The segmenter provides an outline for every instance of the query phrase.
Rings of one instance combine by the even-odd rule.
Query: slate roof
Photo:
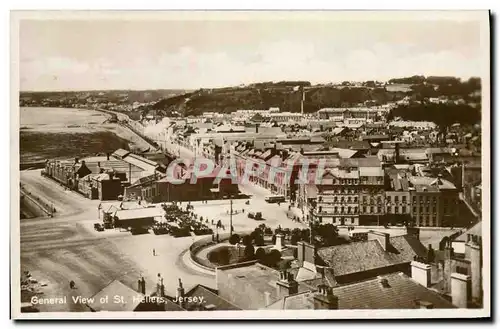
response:
[[[482,222],[479,222],[476,224],[471,228],[455,239],[454,241],[467,241],[467,238],[468,234],[476,235],[478,236],[482,236]]]
[[[134,311],[144,298],[144,295],[136,291],[125,285],[121,281],[115,280],[109,284],[92,297],[93,298],[93,302],[87,304],[91,309],[97,312],[102,311]],[[117,295],[122,296],[124,303],[114,303],[113,298],[108,297],[108,303],[101,303],[101,298],[108,296],[114,296]]]
[[[120,149],[116,150],[116,151],[112,153],[112,157],[113,156],[120,158],[123,158],[129,154],[130,154],[130,152],[126,150],[122,149]]]
[[[456,308],[452,303],[437,293],[417,283],[403,273],[392,273],[394,274],[385,275],[378,278],[352,284],[334,287],[333,294],[338,297],[338,309],[420,309],[419,302],[431,303],[434,309],[445,309]],[[272,309],[286,309],[291,310],[314,309],[314,305],[313,298],[316,293],[315,291],[309,291],[298,294],[291,295],[279,300],[268,307]],[[382,285],[379,280],[383,278],[387,280],[387,285]]]
[[[407,263],[413,261],[415,255],[424,257],[427,251],[420,241],[414,237],[407,235],[390,237],[390,246],[389,251],[384,251],[378,240],[372,240],[328,247],[319,249],[318,254],[321,259],[332,268],[335,276],[339,276],[361,272]]]
[[[200,284],[198,284],[190,290],[184,295],[187,297],[204,297],[203,306],[207,306],[212,305],[214,306],[213,310],[240,310],[240,308],[234,305],[228,301],[221,297],[213,290]]]
[[[414,309],[421,308],[416,301],[425,301],[433,304],[433,308],[455,308],[452,303],[442,297],[437,293],[421,285],[402,273],[394,273],[381,277],[387,279],[388,285],[386,286],[382,285],[379,278],[374,279],[352,284],[333,288],[333,294],[339,298],[339,309]]]

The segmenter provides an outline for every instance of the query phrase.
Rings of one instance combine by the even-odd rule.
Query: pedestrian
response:
[[[153,251],[153,256],[156,256],[156,252],[154,248]]]

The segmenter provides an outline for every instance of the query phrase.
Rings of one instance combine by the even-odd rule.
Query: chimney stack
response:
[[[449,242],[445,247],[444,250],[444,266],[443,270],[444,284],[443,288],[445,292],[449,293],[451,290],[451,282],[450,284],[452,269],[452,258],[454,253],[453,249],[450,244]]]
[[[388,233],[378,232],[374,231],[370,231],[368,234],[368,240],[377,240],[380,244],[382,247],[384,251],[388,251],[390,244],[390,234]]]
[[[273,249],[275,249],[279,251],[282,251],[283,249],[283,234],[279,233],[277,234],[276,235],[276,240],[275,245]]]
[[[108,152],[106,155],[107,157],[108,162],[110,159],[110,153]]]
[[[165,295],[164,291],[164,287],[163,278],[159,275],[158,279],[156,295],[160,297],[164,297]]]
[[[400,147],[399,143],[396,142],[395,145],[395,157],[394,161],[396,165],[397,164],[399,163],[400,153]]]
[[[298,292],[298,282],[293,278],[293,274],[288,272],[285,268],[285,270],[280,271],[280,279],[277,283],[277,294],[279,299],[290,295],[297,294]]]
[[[138,279],[137,284],[138,282],[138,292],[145,295],[145,281],[144,277],[140,277],[142,278]]]
[[[431,266],[417,261],[412,261],[411,264],[411,278],[418,283],[428,288],[431,284]]]
[[[270,305],[271,303],[271,295],[269,291],[265,291],[264,293],[265,305],[266,306]]]
[[[314,309],[338,309],[338,297],[334,295],[333,296],[332,288],[326,285],[319,285],[318,287],[318,291],[315,295],[313,299],[314,301]]]
[[[481,245],[475,243],[471,241],[465,245],[466,252],[469,256],[471,267],[471,272],[472,299],[477,301],[482,302],[483,293],[482,288],[482,250]]]
[[[79,163],[79,158],[77,157],[75,157],[75,164]]]
[[[183,298],[185,295],[185,291],[183,287],[181,279],[179,277],[178,281],[179,285],[177,289],[176,299]],[[179,305],[182,307],[184,306],[184,302],[183,301],[179,301]]]
[[[304,267],[311,270],[312,271],[316,272],[315,260],[316,252],[316,248],[315,246],[303,241],[301,241],[297,243],[297,258],[299,265],[299,266]]]
[[[467,308],[470,297],[471,283],[470,276],[457,273],[451,273],[451,289],[452,303],[459,308]]]

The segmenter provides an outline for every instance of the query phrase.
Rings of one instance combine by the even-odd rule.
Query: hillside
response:
[[[204,112],[230,113],[241,109],[256,110],[265,110],[271,107],[279,107],[281,111],[300,112],[302,93],[298,90],[294,90],[294,86],[277,83],[264,83],[241,87],[199,90],[185,95],[163,100],[152,106],[150,108],[168,112],[181,109],[184,115],[198,115]],[[377,104],[383,104],[389,101],[395,101],[403,98],[406,93],[398,92],[388,92],[383,88],[338,86],[329,86],[322,85],[305,87],[304,113],[312,113],[324,107],[354,106],[367,101],[372,101]]]
[[[296,86],[302,86],[305,90],[304,113],[311,113],[326,107],[352,107],[361,104],[381,105],[390,102],[394,102],[409,96],[411,104],[397,107],[390,116],[400,117],[406,120],[418,120],[433,121],[440,125],[457,122],[475,124],[480,118],[480,107],[465,104],[480,104],[481,82],[479,78],[473,78],[463,81],[455,77],[419,76],[391,79],[388,84],[371,81],[360,83],[353,83],[345,81],[340,85],[312,85],[306,81],[261,82],[245,86],[211,89],[201,89],[193,92],[162,100],[151,106],[143,107],[143,112],[152,109],[159,110],[167,114],[177,111],[186,116],[193,115],[199,115],[206,112],[230,113],[241,109],[252,110],[265,110],[271,107],[279,107],[281,111],[300,112],[302,93]],[[449,101],[462,100],[464,104],[460,105],[440,104],[429,104],[429,98],[446,97]],[[405,88],[396,88],[400,83]]]

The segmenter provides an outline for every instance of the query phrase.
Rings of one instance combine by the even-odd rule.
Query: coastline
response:
[[[128,149],[146,150],[152,147],[143,137],[122,124],[107,121],[112,116],[109,112],[87,108],[21,107],[21,111],[26,111],[28,119],[24,121],[22,114],[19,130],[21,140],[20,151],[21,163],[35,163],[43,161],[47,158],[64,158],[86,153],[90,154],[106,152],[111,145],[107,145],[110,138],[110,133],[114,135],[110,144],[113,144],[111,148],[120,148],[124,142],[128,143]],[[38,122],[29,115],[38,110],[46,111],[53,117]],[[78,115],[74,123],[68,124],[66,119],[71,116],[60,111],[69,111]],[[69,145],[77,150],[65,153]],[[59,123],[55,117],[62,113]],[[45,144],[39,142],[46,137]]]

